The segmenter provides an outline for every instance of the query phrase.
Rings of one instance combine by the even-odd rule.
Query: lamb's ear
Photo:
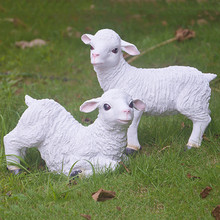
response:
[[[134,108],[140,111],[144,111],[146,107],[146,104],[142,101],[138,99],[134,100],[133,99]]]
[[[136,46],[135,45],[130,43],[123,40],[121,40],[121,46],[122,50],[131,55],[139,55],[140,53]]]
[[[94,98],[96,99],[92,99],[84,102],[80,107],[80,111],[83,112],[88,113],[93,111],[97,108],[99,104],[100,98]]]
[[[93,35],[89,34],[84,34],[81,36],[81,40],[86,44],[90,44],[91,41],[93,37]]]

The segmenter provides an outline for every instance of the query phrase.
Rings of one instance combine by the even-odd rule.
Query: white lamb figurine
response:
[[[187,144],[187,148],[195,147],[199,147],[201,144],[203,134],[211,119],[209,113],[209,101],[211,93],[209,82],[214,79],[217,75],[213,74],[204,74],[195,68],[180,66],[172,66],[164,68],[150,69],[137,68],[128,64],[123,57],[122,51],[124,51],[131,55],[138,55],[139,52],[136,46],[121,39],[117,33],[109,29],[103,29],[98,31],[95,35],[87,34],[82,35],[81,39],[86,44],[90,44],[91,48],[90,55],[91,62],[97,75],[101,88],[105,91],[114,88],[124,89],[128,93],[135,99],[137,98],[143,101],[146,105],[145,113],[148,115],[170,115],[180,113],[192,120],[193,124],[193,130]],[[134,119],[128,130],[128,144],[126,150],[128,154],[134,152],[140,148],[137,134],[137,130],[140,119],[143,112],[134,111]]]
[[[100,97],[85,102],[81,105],[80,110],[87,113],[99,108],[99,114],[95,122],[87,127],[84,126],[74,119],[74,117],[59,104],[53,100],[49,99],[36,100],[26,95],[25,100],[28,107],[21,117],[16,127],[8,134],[4,138],[4,142],[6,158],[8,165],[8,169],[16,174],[20,172],[19,168],[15,166],[11,166],[9,162],[15,162],[20,163],[19,159],[13,155],[21,156],[21,151],[24,147],[28,148],[37,147],[40,152],[42,159],[44,159],[49,170],[68,175],[72,165],[76,162],[71,175],[73,176],[82,172],[87,176],[92,174],[92,167],[90,163],[94,165],[95,169],[98,170],[108,167],[114,169],[117,164],[120,160],[126,146],[127,138],[127,130],[133,118],[133,107],[141,111],[145,110],[145,104],[139,100],[132,101],[131,96],[121,90],[113,89],[105,93]]]

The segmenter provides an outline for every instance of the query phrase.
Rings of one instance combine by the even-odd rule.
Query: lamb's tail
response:
[[[33,103],[37,101],[38,100],[34,99],[31,97],[27,95],[25,95],[25,102],[27,106],[29,106]]]
[[[208,74],[203,74],[203,75],[209,82],[216,78],[218,76],[216,74],[206,73]]]

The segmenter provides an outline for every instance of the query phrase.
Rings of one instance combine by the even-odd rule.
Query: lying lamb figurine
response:
[[[75,175],[84,171],[85,176],[92,174],[92,168],[88,160],[94,165],[97,170],[106,167],[114,168],[120,160],[126,146],[127,138],[127,130],[133,118],[133,107],[142,112],[145,108],[145,104],[139,100],[134,100],[126,93],[116,88],[105,93],[99,98],[92,99],[83,103],[79,110],[87,113],[99,108],[99,113],[98,117],[93,124],[86,127],[82,125],[68,112],[59,104],[53,100],[47,99],[38,100],[34,99],[29,96],[25,95],[25,101],[28,107],[21,117],[16,127],[8,134],[4,138],[4,142],[6,158],[8,165],[8,169],[15,173],[19,173],[19,168],[15,166],[10,166],[10,161],[20,162],[18,158],[14,157],[13,155],[21,156],[21,150],[25,147],[29,148],[33,147],[37,147],[40,152],[42,159],[44,159],[49,170],[68,175],[72,165],[79,160],[73,168],[72,175]]]
[[[95,35],[87,34],[82,35],[81,39],[86,44],[90,44],[91,48],[90,55],[91,61],[97,74],[98,80],[102,89],[106,91],[113,88],[118,88],[123,89],[135,99],[138,98],[146,103],[146,107],[145,111],[147,115],[170,115],[180,113],[188,117],[193,123],[193,130],[187,144],[187,148],[195,147],[199,147],[201,144],[203,134],[211,119],[209,113],[209,101],[211,93],[209,82],[214,79],[217,75],[213,74],[204,74],[195,68],[180,66],[172,66],[164,68],[154,69],[145,69],[133,67],[127,63],[123,57],[122,51],[124,51],[131,55],[138,55],[139,52],[136,46],[121,39],[117,33],[109,29],[103,29],[98,31]],[[134,111],[134,119],[128,130],[128,137],[127,154],[132,153],[140,148],[137,134],[137,130],[140,119],[143,112]]]

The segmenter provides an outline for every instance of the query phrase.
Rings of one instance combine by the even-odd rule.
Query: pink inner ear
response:
[[[139,55],[140,53],[138,49],[133,45],[127,45],[129,46],[124,46],[122,49],[129,54],[134,56],[135,55]]]
[[[145,103],[140,100],[136,99],[138,100],[135,100],[133,101],[134,105],[135,108],[140,111],[144,111],[146,107]]]
[[[88,34],[83,34],[81,37],[81,39],[85,44],[89,44],[91,41],[91,39]]]
[[[93,101],[89,101],[84,103],[80,106],[80,111],[83,112],[87,113],[91,112],[97,108],[98,107],[98,103]]]

